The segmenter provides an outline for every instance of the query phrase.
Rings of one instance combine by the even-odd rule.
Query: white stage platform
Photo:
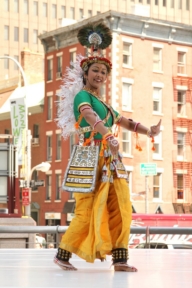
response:
[[[137,267],[139,271],[137,273],[115,272],[111,266],[111,259],[110,257],[104,262],[97,261],[93,264],[89,264],[73,255],[72,262],[78,269],[78,271],[64,271],[54,264],[52,260],[56,252],[56,249],[0,249],[0,287],[7,288],[30,288],[57,288],[55,287],[69,288],[147,288],[151,287],[156,288],[192,288],[192,250],[175,250],[153,249],[149,250],[145,249],[130,249],[130,258],[129,263]]]

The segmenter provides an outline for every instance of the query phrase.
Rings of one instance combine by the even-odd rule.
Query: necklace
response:
[[[96,97],[100,100],[102,100],[102,97],[95,91],[85,86],[84,86],[82,90],[84,90]]]

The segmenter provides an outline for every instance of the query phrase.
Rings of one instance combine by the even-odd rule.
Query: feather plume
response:
[[[61,89],[59,93],[56,95],[61,98],[57,101],[56,101],[58,108],[57,117],[56,121],[58,126],[62,131],[62,135],[65,140],[71,135],[76,132],[74,125],[76,121],[75,122],[75,118],[73,108],[73,104],[75,96],[83,87],[83,72],[80,66],[80,62],[85,58],[81,55],[77,55],[77,57],[76,62],[72,62],[70,63],[73,67],[74,68],[67,67],[65,73],[63,77],[63,85],[61,85]]]

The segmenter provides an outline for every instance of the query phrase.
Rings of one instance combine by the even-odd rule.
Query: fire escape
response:
[[[174,143],[177,147],[177,151],[173,150],[173,183],[174,187],[173,200],[173,204],[175,212],[179,214],[186,213],[192,213],[192,72],[189,77],[185,75],[189,73],[178,73],[181,67],[177,66],[177,74],[173,72],[173,82],[174,98],[175,106],[173,112],[173,133]]]

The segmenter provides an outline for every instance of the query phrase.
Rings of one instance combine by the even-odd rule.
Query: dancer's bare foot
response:
[[[114,266],[114,270],[117,271],[132,272],[137,272],[138,270],[138,269],[132,266],[130,266],[126,263],[120,262],[119,263],[115,263]]]
[[[59,260],[55,257],[54,256],[54,260],[53,260],[55,264],[56,264],[62,269],[68,271],[75,271],[78,269],[74,267],[71,263],[67,261],[63,261]]]

